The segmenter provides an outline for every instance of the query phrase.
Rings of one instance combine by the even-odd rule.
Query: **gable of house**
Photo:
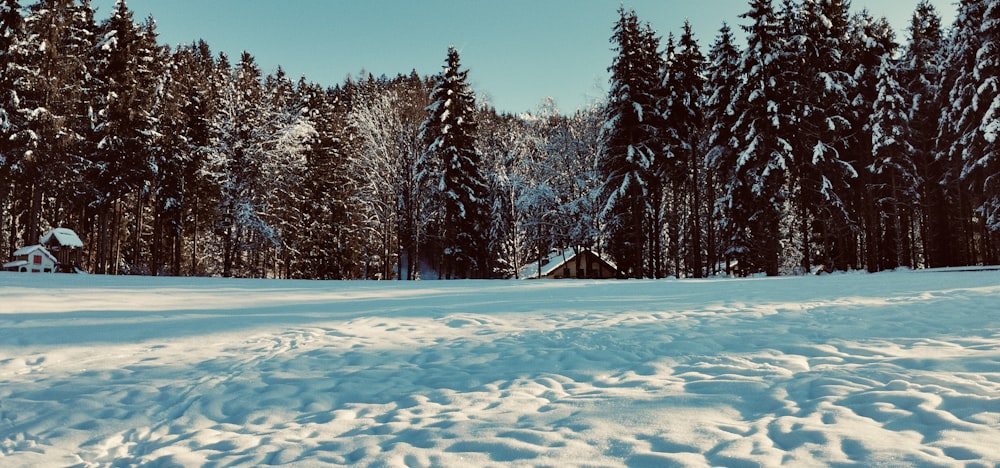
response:
[[[526,265],[521,269],[521,277],[531,279],[539,278],[558,279],[568,278],[591,279],[601,279],[618,278],[620,275],[616,267],[610,262],[591,250],[585,250],[575,254],[572,249],[567,249],[544,259],[540,262]]]
[[[47,249],[40,245],[34,245],[23,247],[14,252],[12,261],[4,264],[2,268],[6,271],[13,271],[43,273],[50,273],[54,271],[59,262]]]

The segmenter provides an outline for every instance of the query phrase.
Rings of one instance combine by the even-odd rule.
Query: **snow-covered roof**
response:
[[[77,247],[82,248],[84,245],[81,239],[73,230],[66,228],[54,228],[41,237],[41,244],[50,244],[53,237],[58,245],[66,247]]]
[[[39,250],[43,251],[51,256],[47,250],[41,245],[29,245],[31,246],[26,246],[19,249],[14,252],[12,256],[18,256],[27,255],[34,251]]]
[[[532,262],[523,266],[519,271],[519,278],[530,279],[544,277],[563,267],[567,262],[573,259],[577,255],[572,248],[568,248],[561,251],[554,251],[547,257],[543,260],[543,264],[539,273],[538,261]],[[617,269],[613,262],[602,256],[597,256],[603,261],[613,268]],[[593,251],[589,251],[592,253],[597,254]]]
[[[16,260],[18,261],[14,261],[3,264],[2,269],[7,270],[7,269],[16,268],[27,265],[29,263],[25,260]]]
[[[26,246],[19,249],[13,253],[14,257],[30,255],[33,252],[37,251],[41,252],[44,256],[48,257],[52,262],[58,263],[58,261],[44,246],[40,245],[33,245],[29,246]],[[5,269],[8,265],[4,265]],[[15,264],[16,262],[10,262]]]
[[[527,279],[543,277],[553,271],[563,263],[563,258],[570,259],[574,254],[572,248],[559,251],[553,251],[546,257],[542,261],[541,271],[539,271],[539,262],[535,261],[524,265],[519,272],[519,277]]]

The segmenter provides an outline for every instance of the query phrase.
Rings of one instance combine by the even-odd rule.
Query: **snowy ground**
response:
[[[773,466],[777,465],[906,466],[994,466],[1000,462],[1000,272],[914,272],[773,279],[684,281],[313,282],[0,274],[0,466],[223,466],[356,464],[395,466]]]

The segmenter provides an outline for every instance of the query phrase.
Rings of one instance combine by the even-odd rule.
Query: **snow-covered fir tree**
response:
[[[26,47],[24,23],[21,13],[21,7],[18,0],[3,0],[0,4],[0,252],[14,251],[17,245],[9,245],[9,236],[3,235],[15,226],[15,218],[11,210],[11,201],[14,193],[13,178],[16,169],[15,163],[21,160],[16,142],[11,139],[23,123],[18,110],[20,98],[17,84],[19,75],[22,70],[18,63],[25,53],[23,47]]]
[[[705,273],[703,232],[707,213],[704,202],[704,164],[703,153],[704,121],[703,98],[705,91],[705,59],[695,38],[690,23],[686,21],[683,26],[681,37],[673,48],[662,78],[663,91],[660,105],[663,110],[663,118],[660,130],[665,147],[654,171],[666,182],[670,199],[665,204],[669,214],[666,219],[667,230],[669,234],[668,257],[673,268],[671,274],[677,277],[686,276],[702,277]],[[664,271],[659,271],[657,276],[663,276]]]
[[[982,204],[982,191],[985,173],[981,163],[987,147],[981,127],[985,113],[993,99],[982,92],[984,74],[979,70],[988,50],[983,48],[992,39],[984,32],[987,9],[993,1],[962,0],[959,4],[957,16],[939,63],[947,64],[940,78],[940,89],[944,111],[940,115],[936,160],[927,173],[931,187],[924,202],[928,207],[928,264],[933,267],[966,264],[976,257],[976,238],[984,218],[976,215],[975,209]]]
[[[468,70],[462,70],[458,49],[453,46],[449,48],[444,69],[431,93],[431,104],[427,107],[428,116],[420,131],[427,146],[418,163],[420,177],[430,198],[428,210],[432,217],[425,228],[428,238],[436,242],[439,256],[438,271],[443,279],[489,277],[491,256],[486,237],[489,222],[487,200],[488,186],[480,164],[481,157],[476,148],[476,103],[473,91],[467,80]]]
[[[929,265],[929,257],[939,257],[929,234],[940,230],[939,226],[946,224],[937,221],[940,210],[935,209],[944,203],[944,193],[940,183],[942,161],[937,157],[938,125],[943,109],[949,108],[945,104],[947,93],[942,86],[943,69],[941,64],[943,43],[943,34],[940,17],[930,1],[922,0],[917,6],[911,18],[909,29],[909,39],[899,65],[899,76],[901,88],[907,101],[908,123],[908,143],[913,147],[913,159],[916,166],[918,187],[917,194],[918,249],[920,253],[914,263],[921,266]]]
[[[872,201],[877,209],[877,218],[867,220],[875,225],[869,231],[878,235],[868,240],[867,248],[870,252],[869,270],[876,271],[896,268],[900,266],[914,267],[912,227],[918,198],[917,189],[918,176],[913,158],[914,149],[909,142],[909,108],[897,79],[897,67],[891,56],[886,53],[877,73],[877,95],[870,118],[873,161],[867,169],[871,178],[869,190],[873,193]]]
[[[81,200],[72,196],[73,184],[67,181],[80,181],[81,167],[87,166],[79,147],[84,138],[80,130],[88,127],[85,92],[89,75],[87,56],[92,52],[94,29],[91,7],[68,0],[44,0],[29,7],[25,22],[27,44],[15,45],[12,50],[24,52],[19,58],[20,79],[18,86],[18,126],[10,138],[17,146],[15,152],[21,160],[17,164],[17,179],[27,181],[27,186],[21,189],[16,203],[22,216],[21,239],[23,244],[35,243],[46,226],[63,222],[71,203]]]
[[[363,260],[360,256],[362,239],[354,227],[359,224],[350,202],[353,196],[353,178],[347,169],[348,161],[345,154],[348,107],[345,88],[340,86],[324,90],[319,84],[310,84],[301,85],[302,101],[308,112],[307,117],[313,122],[318,134],[306,152],[306,167],[310,176],[303,181],[300,211],[303,223],[298,229],[298,259],[291,272],[291,277],[327,279],[352,279],[361,277]]]
[[[911,208],[916,206],[914,174],[913,170],[907,170],[905,179],[899,171],[913,166],[913,148],[907,142],[909,138],[908,105],[901,105],[905,115],[898,115],[903,97],[898,78],[900,70],[894,33],[885,18],[874,19],[866,10],[853,17],[851,26],[852,50],[849,56],[855,83],[851,90],[851,130],[848,136],[848,153],[859,174],[852,192],[853,211],[859,223],[864,262],[870,272],[912,265],[918,227]],[[898,198],[905,192],[907,199]]]
[[[101,213],[99,232],[109,232],[123,209],[133,211],[130,240],[120,249],[110,245],[111,240],[102,235],[98,242],[97,271],[116,270],[123,265],[128,271],[149,273],[142,266],[141,252],[149,246],[141,245],[144,217],[142,211],[148,198],[153,166],[151,151],[156,117],[153,113],[158,81],[161,76],[159,54],[155,33],[151,23],[143,26],[136,23],[124,0],[118,0],[112,14],[101,26],[96,46],[100,62],[96,74],[98,82],[95,94],[96,112],[97,148],[93,155],[92,173],[88,176],[99,186],[95,203]]]
[[[653,172],[653,163],[663,146],[658,140],[657,93],[660,88],[659,73],[663,66],[657,37],[649,26],[641,24],[635,12],[621,9],[612,38],[617,54],[611,67],[611,86],[605,111],[605,125],[600,136],[598,169],[603,179],[601,217],[607,237],[607,251],[624,274],[633,277],[645,277],[653,274],[647,262],[662,253],[652,247],[658,244],[659,235],[653,222],[657,210],[650,203],[658,203],[662,197],[662,187]]]
[[[706,174],[705,189],[712,220],[706,228],[707,248],[707,262],[711,269],[710,273],[715,273],[726,257],[723,238],[732,238],[728,221],[730,217],[728,210],[732,201],[731,192],[720,190],[721,183],[734,180],[730,171],[735,168],[737,154],[734,147],[735,107],[736,91],[739,85],[739,70],[741,53],[735,44],[732,31],[726,23],[721,28],[708,54],[707,79],[704,106],[706,125],[706,133],[704,137]]]
[[[154,130],[156,136],[152,154],[153,158],[151,194],[153,207],[152,238],[149,255],[149,270],[151,274],[165,273],[170,275],[199,274],[199,237],[209,216],[207,209],[215,198],[206,181],[199,177],[209,146],[212,105],[211,78],[215,64],[207,44],[202,42],[178,48],[174,53],[161,59],[164,67],[153,112],[157,115]],[[189,268],[183,269],[185,262]]]
[[[848,94],[853,85],[853,78],[849,72],[848,13],[844,0],[805,0],[801,14],[802,28],[798,39],[802,62],[800,77],[802,94],[799,99],[795,145],[792,169],[796,181],[798,213],[804,218],[799,220],[810,235],[819,239],[806,238],[801,265],[808,271],[814,262],[809,253],[816,250],[818,257],[815,261],[836,269],[854,268],[858,265],[855,237],[857,226],[850,197],[853,181],[858,177],[846,144],[842,144],[850,128],[850,102]]]
[[[280,196],[284,191],[297,186],[305,170],[305,154],[308,142],[315,136],[315,130],[298,103],[288,102],[282,94],[281,79],[268,79],[267,87],[253,56],[244,52],[238,65],[231,69],[222,59],[217,74],[221,84],[217,113],[213,122],[211,151],[206,162],[207,169],[220,188],[219,213],[216,229],[221,244],[222,262],[220,273],[224,276],[262,277],[271,259],[265,257],[282,246],[284,230],[279,219],[271,213],[279,211],[278,204],[294,203],[293,199]]]
[[[983,42],[977,54],[977,63],[973,78],[977,84],[973,104],[982,115],[978,120],[978,126],[975,131],[980,134],[972,152],[965,156],[965,173],[971,182],[980,186],[973,185],[972,190],[982,193],[978,209],[984,217],[988,228],[995,231],[1000,229],[1000,141],[1000,63],[1000,1],[988,1],[979,32]]]
[[[727,211],[730,217],[727,255],[738,264],[738,273],[745,274],[764,272],[771,276],[779,273],[781,246],[780,224],[787,197],[787,170],[793,149],[790,143],[782,137],[782,117],[778,110],[787,97],[779,87],[782,83],[780,61],[781,57],[781,29],[771,0],[751,0],[749,11],[742,16],[752,23],[743,27],[747,37],[747,46],[742,55],[740,70],[743,79],[738,88],[733,110],[737,117],[733,131],[737,153],[733,168],[725,170],[729,177],[724,183],[724,191],[729,193]]]

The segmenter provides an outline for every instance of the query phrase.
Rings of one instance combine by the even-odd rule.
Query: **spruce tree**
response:
[[[851,195],[852,181],[858,177],[848,147],[844,144],[851,128],[849,91],[855,86],[848,62],[849,56],[847,4],[842,0],[805,0],[801,14],[801,28],[796,39],[801,60],[798,79],[800,83],[796,119],[795,155],[791,166],[796,185],[797,195],[795,202],[800,224],[805,232],[802,266],[808,270],[813,263],[810,252],[819,251],[818,261],[830,268],[845,269],[857,266],[856,243],[857,222],[854,217]]]
[[[705,120],[702,99],[705,89],[705,60],[695,39],[690,23],[685,21],[682,35],[677,43],[663,79],[664,95],[662,106],[665,110],[661,130],[665,146],[656,171],[666,181],[673,199],[670,204],[674,216],[669,217],[668,232],[674,230],[670,237],[670,248],[676,276],[681,276],[681,265],[686,274],[701,278],[704,274],[703,241],[703,175],[702,140]],[[687,245],[679,245],[684,239]]]
[[[16,152],[23,156],[19,165],[19,178],[26,183],[19,201],[19,213],[25,221],[21,228],[23,244],[36,244],[43,228],[62,223],[62,218],[69,202],[66,189],[80,181],[73,169],[81,161],[79,147],[81,140],[80,129],[86,126],[81,120],[87,118],[83,112],[84,86],[88,79],[87,58],[91,51],[93,23],[88,21],[89,5],[80,6],[69,0],[44,0],[31,6],[25,19],[27,45],[14,49],[23,51],[19,84],[18,129],[10,138],[17,146]]]
[[[10,252],[16,249],[18,243],[13,240],[15,229],[15,222],[11,212],[14,187],[14,178],[15,162],[20,161],[18,146],[11,138],[17,133],[18,129],[23,123],[18,112],[19,102],[19,91],[16,85],[21,69],[18,65],[20,57],[24,56],[25,37],[24,24],[18,0],[3,0],[0,4],[0,252]]]
[[[931,245],[932,233],[940,230],[939,226],[948,224],[936,221],[938,211],[935,207],[944,204],[944,193],[940,183],[944,171],[941,167],[943,161],[937,157],[938,125],[944,108],[947,112],[948,106],[944,106],[947,92],[942,86],[941,80],[944,70],[941,63],[944,41],[940,17],[929,0],[921,0],[912,16],[909,28],[910,36],[899,65],[900,84],[907,102],[908,140],[913,149],[913,158],[917,173],[917,220],[919,224],[918,240],[920,264],[925,266],[933,259],[940,258],[939,249]]]
[[[869,270],[874,271],[896,268],[900,266],[913,267],[911,227],[913,222],[913,209],[917,198],[917,171],[912,157],[914,150],[909,141],[908,108],[902,89],[897,80],[897,67],[887,53],[877,73],[877,95],[870,118],[873,162],[867,169],[871,176],[869,191],[873,194],[872,200],[878,210],[878,216],[867,221],[878,225],[872,230],[880,235],[869,240],[867,248],[874,253],[869,260]]]
[[[444,70],[431,93],[431,104],[427,107],[428,115],[421,130],[426,149],[419,162],[421,178],[436,203],[439,214],[436,225],[441,258],[439,272],[443,278],[482,278],[491,276],[489,269],[490,254],[485,236],[488,231],[487,206],[488,185],[480,167],[480,155],[476,148],[475,136],[477,127],[475,95],[467,81],[468,70],[462,70],[458,50],[453,46],[449,48]]]
[[[309,117],[315,124],[318,134],[306,155],[308,172],[314,176],[303,181],[304,197],[300,209],[304,218],[299,247],[302,256],[293,276],[322,279],[344,279],[359,278],[360,262],[358,255],[359,234],[353,227],[355,220],[352,206],[349,201],[353,191],[348,171],[344,148],[347,108],[342,87],[337,87],[326,90],[315,84],[306,84],[303,89],[304,103],[310,111]]]
[[[985,218],[986,227],[992,231],[1000,231],[1000,140],[1000,71],[1000,0],[988,1],[979,33],[984,40],[977,54],[977,63],[974,77],[977,84],[973,104],[983,114],[978,120],[976,143],[964,158],[966,178],[972,183],[972,190],[981,194],[979,210]]]
[[[861,240],[862,259],[868,271],[877,271],[902,265],[899,252],[911,250],[912,219],[907,207],[913,200],[898,200],[900,195],[913,193],[902,189],[904,181],[895,169],[911,164],[912,150],[897,151],[897,143],[908,148],[909,130],[907,119],[896,115],[902,88],[898,83],[898,65],[895,59],[897,46],[894,33],[885,18],[875,19],[866,10],[854,16],[851,26],[852,50],[848,57],[855,83],[850,91],[851,111],[851,129],[847,136],[848,155],[853,165],[859,169],[851,199],[863,236]]]
[[[779,60],[783,59],[781,46],[783,39],[771,0],[751,0],[750,11],[743,15],[752,24],[742,27],[747,35],[747,46],[741,59],[740,73],[744,78],[737,90],[734,111],[737,117],[733,130],[737,155],[725,190],[731,194],[727,209],[731,216],[728,254],[738,263],[740,274],[763,272],[769,275],[778,275],[780,270],[781,236],[780,226],[787,196],[787,172],[793,147],[782,135],[782,115],[779,107],[789,97],[782,94]]]
[[[658,49],[658,41],[650,28],[640,24],[635,12],[622,9],[612,37],[617,54],[611,67],[611,87],[605,112],[605,125],[600,136],[598,169],[603,180],[601,195],[601,214],[607,235],[607,250],[624,274],[633,277],[649,276],[653,274],[647,263],[660,254],[657,248],[650,249],[659,233],[653,224],[657,211],[650,203],[659,203],[662,196],[662,189],[653,172],[653,164],[663,145],[657,139],[657,91],[660,87],[659,73],[663,66]]]
[[[111,16],[102,24],[96,48],[100,62],[95,73],[98,82],[95,91],[97,118],[96,124],[98,143],[88,177],[96,187],[94,203],[99,213],[98,230],[98,272],[118,272],[122,266],[133,272],[149,273],[143,267],[142,253],[148,249],[141,234],[144,229],[143,211],[149,196],[149,186],[152,176],[152,157],[154,118],[153,109],[160,72],[157,67],[159,53],[154,30],[138,25],[125,1],[118,0]],[[131,213],[131,226],[127,229],[115,229],[126,217],[123,212]],[[117,238],[120,233],[129,233],[132,239],[124,240]],[[116,237],[105,238],[109,234]]]
[[[731,192],[720,189],[725,186],[734,188],[739,182],[733,179],[737,153],[734,148],[735,138],[733,131],[736,122],[735,109],[736,92],[739,85],[739,71],[741,51],[735,46],[731,28],[724,24],[709,52],[708,59],[705,107],[706,133],[706,190],[712,221],[707,228],[707,261],[714,273],[721,260],[727,257],[724,239],[733,238],[735,233],[731,232],[729,220],[732,215],[728,212],[734,200]]]
[[[941,104],[944,109],[940,116],[935,162],[923,173],[927,178],[928,189],[924,201],[927,213],[927,254],[929,266],[936,267],[968,264],[972,261],[975,239],[979,233],[973,222],[977,217],[973,209],[979,202],[972,200],[980,197],[984,172],[976,170],[983,154],[985,140],[980,129],[985,111],[992,100],[982,101],[980,62],[985,43],[992,39],[981,30],[989,23],[984,21],[990,2],[963,0],[959,5],[957,17],[946,46],[942,51],[941,63],[948,63],[940,79]]]

